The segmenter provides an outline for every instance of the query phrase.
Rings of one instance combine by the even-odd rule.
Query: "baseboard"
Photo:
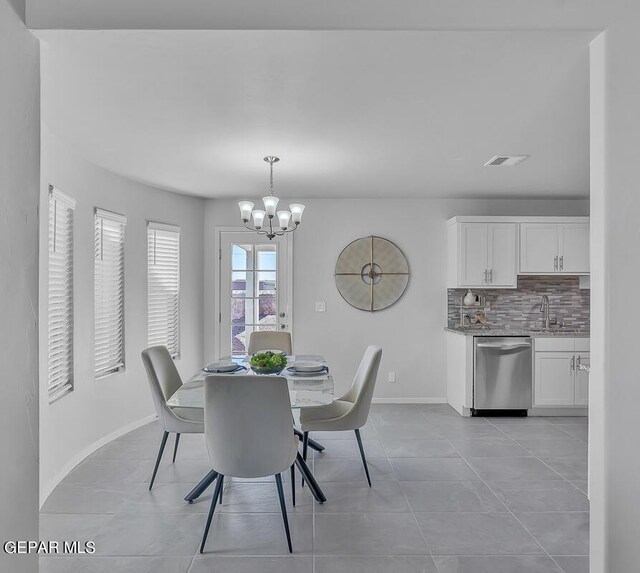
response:
[[[528,410],[528,416],[532,417],[539,416],[551,417],[558,416],[566,417],[583,416],[588,416],[588,407],[534,407]]]
[[[120,428],[96,441],[82,450],[68,462],[58,474],[43,487],[40,488],[40,509],[48,497],[58,484],[80,463],[88,456],[108,443],[134,430],[155,420],[158,417],[154,414],[145,417]]]
[[[372,403],[377,404],[447,404],[447,398],[410,398],[373,398]]]

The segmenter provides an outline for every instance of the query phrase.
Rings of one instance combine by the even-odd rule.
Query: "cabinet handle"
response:
[[[558,269],[558,257],[557,255],[554,259],[554,271],[557,271]]]
[[[559,258],[560,264],[560,269],[562,272],[563,268],[563,256],[560,256],[560,260]]]
[[[570,362],[570,369],[573,371],[575,371],[575,356],[572,356]]]
[[[579,369],[581,364],[581,356],[578,355],[576,359],[576,368]]]
[[[493,281],[493,269],[490,269],[489,274],[489,281],[492,285]]]
[[[483,283],[486,284],[488,283],[488,278],[487,280],[488,274],[488,272],[486,268],[484,271],[484,276]]]

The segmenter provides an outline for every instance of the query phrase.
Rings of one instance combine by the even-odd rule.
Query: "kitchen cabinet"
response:
[[[580,364],[590,366],[589,343],[589,338],[574,338],[563,337],[559,338],[535,338],[534,371],[534,392],[533,403],[534,407],[565,406],[580,406],[584,407],[588,405],[588,392],[589,382],[588,373],[577,369]]]
[[[573,353],[561,352],[535,352],[534,406],[575,406],[575,358]]]
[[[562,223],[544,222],[542,223],[520,223],[520,259],[519,272],[531,274],[589,274],[589,223]]]
[[[515,288],[517,284],[517,244],[518,236],[516,223],[472,223],[451,224],[448,230],[449,259],[448,286],[453,287],[508,288]]]
[[[460,242],[459,249],[459,280],[460,286],[479,286],[485,284],[488,263],[487,252],[487,225],[479,223],[470,223],[466,224],[461,224],[459,228],[459,238]]]
[[[589,263],[590,256],[589,247],[589,224],[563,224],[559,226],[558,234],[559,248],[559,266],[561,272],[570,273],[589,273],[590,268]]]
[[[557,229],[558,225],[553,223],[547,224],[529,223],[520,225],[520,272],[530,272],[551,274],[557,271],[557,265],[558,236]]]

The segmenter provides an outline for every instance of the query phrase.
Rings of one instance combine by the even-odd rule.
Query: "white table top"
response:
[[[291,408],[296,409],[325,405],[333,402],[334,390],[334,382],[330,373],[325,372],[312,376],[294,376],[285,369],[280,375],[287,379],[291,401]],[[204,381],[206,377],[220,375],[200,371],[192,377],[166,402],[169,407],[193,408],[203,409],[204,405]],[[247,356],[240,357],[224,357],[247,367],[247,370],[241,370],[231,375],[257,375],[249,368]],[[322,356],[314,355],[296,355],[286,357],[289,366],[297,360],[314,360],[326,363]]]

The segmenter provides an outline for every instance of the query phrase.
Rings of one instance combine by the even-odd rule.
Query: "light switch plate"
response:
[[[323,301],[316,301],[315,306],[315,311],[318,312],[325,312],[326,310],[326,303]]]
[[[396,373],[393,371],[389,371],[388,374],[388,382],[391,383],[396,383]]]

